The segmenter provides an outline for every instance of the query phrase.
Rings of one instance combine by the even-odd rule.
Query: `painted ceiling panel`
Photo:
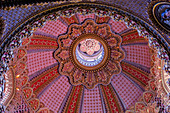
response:
[[[150,47],[149,49],[148,45],[131,45],[127,46],[122,46],[122,48],[124,48],[126,52],[126,55],[125,60],[132,62],[134,62],[140,64],[149,68],[151,67],[151,60]]]
[[[163,66],[160,67],[160,62],[158,63],[156,58],[154,59],[152,55],[157,52],[151,44],[155,43],[152,36],[143,28],[147,26],[136,22],[135,17],[133,18],[124,12],[108,6],[96,4],[89,4],[88,9],[86,9],[88,4],[79,3],[80,7],[75,9],[75,5],[62,5],[62,8],[55,9],[54,7],[40,15],[36,12],[39,17],[35,17],[29,21],[27,26],[19,29],[14,36],[13,43],[9,44],[11,50],[6,50],[3,54],[2,61],[13,70],[14,79],[16,79],[16,88],[13,88],[17,95],[23,96],[24,101],[28,103],[30,110],[40,113],[44,112],[51,113],[68,113],[72,112],[93,113],[97,112],[101,113],[110,112],[114,112],[121,113],[127,110],[135,110],[135,112],[142,110],[150,105],[149,103],[153,101],[157,89],[155,85],[155,81],[150,79],[160,75]],[[147,17],[142,6],[146,6],[146,1],[115,0],[113,5],[118,4],[125,9],[136,12],[142,17]],[[14,100],[9,104],[8,111],[11,104],[12,108],[17,107],[17,105],[13,104],[17,97],[13,96]],[[11,52],[14,48],[15,50],[14,57],[12,55],[12,61],[8,62]],[[2,11],[2,15],[7,15],[6,12]],[[18,38],[22,39],[21,44],[17,45],[20,41]],[[111,4],[114,1],[104,1]],[[50,6],[50,4],[46,4],[46,8]],[[19,9],[17,9],[21,12],[27,13]],[[10,15],[14,14],[9,11]],[[4,82],[0,78],[0,82]],[[148,103],[146,107],[144,103]],[[66,9],[61,9],[66,6]],[[2,72],[3,67],[0,67]],[[71,11],[69,7],[73,8]],[[16,50],[15,45],[18,47]]]
[[[68,81],[68,78],[64,76],[61,77],[46,90],[39,98],[44,105],[50,109],[55,112],[59,111],[59,107],[60,108],[63,101],[66,95],[69,90],[70,86],[71,86]]]
[[[123,31],[127,29],[127,27],[124,22],[117,22],[111,19],[110,18],[109,24],[110,24],[113,31],[117,33],[121,33]]]
[[[58,21],[50,21],[45,24],[46,25],[42,27],[44,28],[40,28],[36,30],[39,31],[53,35],[57,37],[57,36],[66,32],[67,28],[60,20],[56,20]]]
[[[121,74],[114,76],[112,79],[112,84],[115,89],[118,93],[121,99],[122,99],[126,109],[129,109],[129,107],[133,106],[135,103],[139,98],[140,97],[142,96],[143,91],[139,88],[135,86],[137,84],[135,84],[125,77],[126,75],[125,76],[122,74]]]
[[[27,55],[27,65],[29,72],[28,76],[29,75],[30,75],[40,70],[53,64],[56,63],[56,60],[52,57],[53,51],[49,51],[47,52],[41,52],[31,53]]]
[[[99,113],[103,113],[103,107],[101,99],[101,96],[99,91],[99,87],[97,87],[91,90],[85,89],[84,92],[83,106],[82,111],[83,113],[87,113],[91,112],[92,113],[97,111]]]

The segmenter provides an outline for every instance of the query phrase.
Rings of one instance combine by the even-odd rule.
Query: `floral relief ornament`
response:
[[[92,55],[94,52],[99,50],[100,48],[99,42],[93,39],[87,39],[80,42],[80,45],[81,43],[80,49],[82,52],[86,52],[88,55]]]
[[[121,37],[111,32],[110,27],[107,23],[100,24],[96,24],[94,21],[89,19],[90,20],[86,20],[84,23],[77,25],[79,24],[73,24],[69,26],[67,34],[63,35],[60,35],[58,39],[58,49],[55,50],[54,55],[55,59],[57,59],[59,63],[59,72],[60,74],[68,76],[70,80],[70,83],[74,85],[79,85],[83,84],[86,88],[90,89],[94,88],[97,84],[101,84],[106,85],[110,83],[110,80],[112,76],[121,72],[121,68],[120,63],[121,61],[124,57],[124,52],[121,48]],[[98,51],[100,48],[99,42],[101,44],[104,50],[104,56],[102,60],[101,60],[99,64],[92,66],[87,66],[82,64],[78,61],[76,56],[75,53],[76,49],[80,44],[80,51],[85,52],[89,55],[93,55],[94,52]]]

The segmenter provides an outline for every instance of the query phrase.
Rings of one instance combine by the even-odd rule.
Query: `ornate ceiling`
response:
[[[101,6],[100,2],[84,3],[66,3],[62,4],[63,2],[48,3],[30,6],[26,8],[17,8],[9,11],[1,10],[3,17],[6,21],[6,28],[2,36],[2,40],[1,64],[0,68],[1,76],[0,80],[1,88],[1,102],[0,111],[9,113],[22,112],[31,113],[35,112],[40,113],[69,113],[73,112],[92,113],[130,113],[163,112],[168,112],[168,94],[170,90],[168,85],[169,71],[169,51],[167,39],[160,32],[150,25],[151,21],[146,18],[149,16],[144,13],[140,15],[144,9],[142,7],[140,11],[136,11],[132,8],[137,8],[141,1],[130,1],[135,7],[128,6],[127,1],[116,1],[114,6],[109,5],[111,1],[109,1]],[[21,15],[14,18],[7,17],[11,12],[14,15]],[[25,14],[30,18],[23,19]],[[146,2],[144,1],[141,3],[146,7]],[[127,7],[131,7],[126,12]],[[122,3],[124,6],[120,7]]]

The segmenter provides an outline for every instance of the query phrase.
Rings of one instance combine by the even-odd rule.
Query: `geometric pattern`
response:
[[[53,66],[52,68],[48,69],[45,71],[39,74],[38,76],[34,77],[35,78],[30,81],[29,82],[31,87],[32,87],[35,94],[39,94],[41,91],[42,90],[50,83],[60,76],[58,72],[58,65]]]
[[[122,38],[123,38],[122,45],[127,45],[125,44],[132,45],[138,43],[136,44],[140,43],[138,44],[142,43],[140,44],[146,44],[147,46],[147,41],[143,36],[139,36],[138,31],[135,29],[130,29],[126,31],[121,34]]]
[[[7,34],[9,31],[10,30],[20,22],[23,20],[28,18],[28,16],[32,15],[32,14],[37,12],[45,7],[47,7],[47,8],[55,4],[55,3],[53,4],[47,4],[46,6],[38,5],[33,5],[29,6],[26,8],[19,7],[14,9],[14,10],[7,11],[5,10],[0,9],[0,16],[2,16],[6,22],[4,22],[8,25],[5,26],[5,33],[3,34]],[[115,4],[126,9],[126,8],[134,13],[140,15],[138,16],[143,17],[148,21],[149,21],[149,17],[146,10],[147,5],[148,1],[149,0],[113,0],[115,1],[109,0],[96,0],[100,2],[101,2],[101,1],[106,3],[109,4]],[[2,36],[1,38],[3,38]]]
[[[115,90],[114,89],[110,83],[109,85],[103,86],[105,85],[100,85],[100,87],[102,91],[103,98],[105,103],[106,111],[108,111],[112,113],[122,113],[123,111],[123,109],[120,101],[117,95]]]
[[[39,52],[27,54],[27,66],[29,73],[28,75],[30,75],[40,70],[53,64],[57,62],[56,61],[53,57],[53,55],[52,57],[53,51],[49,51],[47,52]]]
[[[66,25],[65,25],[59,20],[55,20],[57,21],[49,21],[42,27],[44,28],[40,28],[36,30],[39,31],[49,34],[50,34],[54,36],[58,37],[58,35],[65,33],[67,29]]]
[[[83,92],[84,87],[81,85],[77,85],[79,86],[73,86],[70,94],[69,95],[68,99],[67,97],[67,102],[63,105],[65,105],[64,108],[63,110],[62,108],[62,112],[65,113],[73,113],[77,112],[81,110],[80,107],[81,109],[81,103]]]
[[[150,68],[151,64],[150,51],[149,47],[147,46],[149,45],[131,45],[127,46],[122,46],[123,50],[124,48],[126,52],[125,60],[132,62],[134,62],[140,64],[149,68]]]
[[[59,109],[70,87],[71,86],[68,81],[68,78],[64,77],[66,76],[62,76],[54,83],[39,97],[40,101],[44,103],[46,107],[55,112],[56,113]]]
[[[122,70],[123,73],[125,74],[140,85],[141,87],[145,88],[146,85],[148,85],[148,81],[150,80],[149,73],[147,73],[139,68],[135,66],[125,62],[121,62]]]
[[[110,19],[108,23],[111,25],[111,29],[115,32],[117,33],[121,33],[123,31],[127,29],[127,27],[124,22],[121,22],[115,21],[111,19]]]
[[[56,112],[61,111],[66,109],[69,113],[73,108],[74,112],[77,110],[86,113],[92,113],[96,112],[103,113],[106,109],[106,112],[122,112],[123,110],[121,102],[122,101],[124,108],[127,109],[134,105],[134,103],[138,101],[139,97],[141,97],[144,88],[149,80],[149,72],[145,72],[144,68],[149,70],[151,66],[150,54],[151,54],[147,43],[142,36],[139,36],[137,31],[134,33],[130,32],[134,30],[127,28],[124,22],[111,20],[113,19],[107,16],[103,17],[98,16],[93,13],[85,16],[78,13],[70,17],[61,17],[54,21],[48,21],[43,27],[36,30],[31,38],[31,41],[28,48],[31,53],[27,54],[27,66],[29,74],[28,74],[31,78],[28,85],[32,88],[35,95],[39,98],[41,103],[51,111]],[[88,19],[98,23],[104,23],[110,26],[112,30],[120,36],[122,36],[122,43],[126,58],[120,63],[122,70],[121,74],[113,76],[111,80],[111,84],[105,85],[99,85],[90,90],[81,85],[72,86],[68,78],[58,73],[58,64],[56,67],[56,61],[53,57],[54,48],[58,47],[57,41],[59,36],[67,32],[68,26],[75,23],[79,25],[84,21]],[[62,58],[67,57],[64,54]],[[142,65],[144,67],[137,68]],[[32,77],[36,74],[37,76]],[[68,65],[68,69],[70,68]],[[107,73],[109,73],[110,69]],[[40,51],[43,50],[44,52]],[[140,87],[137,86],[140,85]]]
[[[137,100],[143,93],[144,92],[137,87],[128,79],[121,74],[118,75],[113,77],[111,81],[112,81],[112,84],[114,88],[115,88],[118,93],[120,97],[123,101],[125,105],[126,110],[127,109],[133,105],[134,105]]]
[[[94,19],[95,18],[95,14],[93,12],[92,14],[84,15],[77,14],[78,17],[81,24],[85,19],[91,18],[89,19]]]
[[[99,83],[104,85],[109,84],[111,76],[114,74],[116,74],[120,73],[121,69],[120,64],[121,60],[124,59],[124,53],[120,47],[121,43],[121,38],[120,36],[115,34],[110,31],[110,27],[107,23],[99,24],[95,23],[94,20],[87,19],[84,23],[78,24],[73,24],[68,27],[68,29],[67,34],[59,36],[57,41],[58,41],[59,46],[54,53],[54,58],[58,59],[59,65],[59,72],[60,74],[68,76],[72,85],[79,85],[83,84],[86,88],[91,89],[93,88]],[[98,40],[102,45],[104,49],[104,57],[102,61],[96,65],[94,66],[87,66],[81,63],[80,65],[81,60],[78,59],[75,54],[77,50],[76,49],[81,40],[90,39],[90,38]],[[105,19],[103,16],[103,21],[107,20],[107,16]],[[70,21],[74,21],[74,19]]]
[[[150,67],[150,53],[148,47],[148,45],[141,44],[139,45],[135,45],[135,40],[139,37],[141,41],[144,38],[138,36],[138,34],[135,30],[135,33],[131,33],[132,29],[130,32],[128,31],[125,32],[122,37],[123,37],[122,44],[126,44],[121,47],[125,50],[126,54],[125,61],[128,61],[132,63],[134,62],[141,65],[146,67]],[[46,107],[55,112],[60,111],[58,110],[62,108],[61,106],[67,93],[71,87],[70,83],[68,82],[68,78],[61,76],[55,83],[43,91],[44,93],[39,96],[40,100]],[[67,107],[64,107],[63,110],[67,110],[70,111],[70,107],[71,105],[67,102],[72,102],[72,101],[75,97],[80,96],[79,101],[80,99],[81,103],[77,100],[76,99],[76,104],[81,104],[82,102],[82,110],[80,110],[84,113],[95,112],[103,113],[101,112],[105,111],[102,105],[101,94],[100,96],[99,87],[97,86],[91,90],[84,88],[84,92],[82,96],[82,93],[76,94],[77,87],[79,86],[75,86],[75,92],[72,88],[70,95],[71,93],[73,95],[67,99],[66,103]],[[62,34],[66,32],[67,28],[66,26],[69,25],[73,21],[77,22],[77,21],[81,23],[82,22],[86,20],[87,18],[95,20],[98,16],[92,13],[93,14],[85,15],[85,16],[77,13],[76,16],[72,16],[71,19],[67,18],[61,18],[56,21],[57,22],[51,21],[47,22],[42,28],[37,29],[33,38],[33,39],[37,37],[36,32],[41,34],[38,36],[42,36],[44,41],[45,38],[46,38],[50,37],[56,39],[59,34]],[[119,74],[118,76],[114,76],[111,82],[116,91],[120,97],[120,98],[124,104],[123,104],[126,110],[127,109],[133,105],[142,94],[143,90],[134,85],[136,84],[127,79],[123,74]],[[56,63],[56,60],[54,60],[53,56],[48,54],[53,54],[53,50],[49,51],[48,49],[48,52],[31,53],[27,55],[30,57],[28,62],[30,62],[31,57],[36,56],[37,62],[35,59],[35,61],[31,63],[35,67],[40,68],[40,66],[38,66],[38,60],[44,62],[45,64],[43,68],[44,68],[51,65]],[[111,25],[111,29],[115,32],[118,33],[122,32],[127,29],[126,25],[122,22],[118,22],[111,19],[110,18],[109,22],[104,22]],[[108,87],[101,87],[102,89],[102,96],[106,96],[109,100],[110,96],[107,92],[108,91],[114,92],[113,90],[110,86]],[[110,108],[105,108],[108,110],[112,110],[116,109],[116,112],[120,106],[119,107],[115,106],[114,106],[110,103],[107,104],[111,106]],[[43,33],[49,35],[44,38]],[[43,57],[43,53],[47,55],[44,56],[48,58],[43,58]],[[42,53],[40,57],[38,57],[38,53]],[[116,98],[117,97],[113,97],[115,93],[110,97],[112,98]],[[29,66],[30,64],[28,66],[30,71],[31,70],[31,66]],[[54,31],[54,29],[58,29],[58,32]],[[41,90],[36,90],[36,92],[39,92],[43,90]],[[79,105],[78,108],[75,108],[74,111],[79,109]],[[54,99],[52,96],[53,94],[56,98]],[[142,41],[142,42],[146,43],[148,41]],[[51,59],[51,63],[47,63]],[[133,35],[128,35],[128,33],[130,33]],[[111,102],[106,100],[105,100],[105,102]],[[135,76],[133,74],[133,72],[131,76]],[[103,91],[107,93],[105,95]],[[56,27],[57,25],[58,23],[58,28]],[[131,38],[132,36],[136,38]],[[125,70],[125,65],[123,69]],[[36,69],[38,70],[36,71],[40,70],[42,69]],[[57,90],[53,88],[55,88],[56,86]],[[126,75],[125,76],[130,76],[128,75],[124,74]],[[31,86],[34,87],[34,84]],[[57,45],[55,45],[56,47],[57,49]],[[35,71],[31,73],[37,72]],[[58,100],[56,100],[57,97]],[[47,60],[42,60],[45,59]],[[115,103],[117,102],[116,100]]]
[[[85,89],[84,92],[83,102],[83,106],[82,110],[84,110],[81,112],[86,113],[90,113],[88,112],[92,113],[96,113],[95,112],[99,113],[103,113],[103,109],[102,106],[103,108],[100,95],[99,88],[97,87],[91,90]]]

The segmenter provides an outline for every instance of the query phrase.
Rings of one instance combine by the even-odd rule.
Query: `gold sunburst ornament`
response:
[[[59,72],[60,74],[68,76],[72,85],[78,85],[82,84],[87,87],[86,88],[90,89],[94,88],[97,84],[101,84],[105,85],[109,83],[112,76],[121,72],[121,68],[120,63],[121,61],[124,57],[124,51],[120,48],[121,42],[121,37],[111,32],[110,27],[107,23],[101,24],[97,24],[92,20],[86,20],[85,22],[80,25],[74,24],[73,24],[69,26],[67,34],[59,36],[58,40],[58,44],[59,44],[58,48],[54,53],[54,57],[58,60],[59,64]]]

